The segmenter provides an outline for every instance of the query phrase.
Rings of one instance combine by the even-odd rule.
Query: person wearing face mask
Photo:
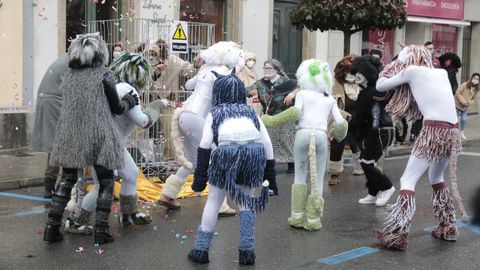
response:
[[[254,69],[256,62],[256,55],[251,52],[246,52],[244,55],[244,60],[245,66],[239,71],[237,75],[244,84],[245,88],[251,87],[257,81],[258,77]],[[247,104],[253,107],[257,114],[260,115],[262,114],[262,107],[259,101],[257,94],[250,95],[247,89]]]
[[[457,110],[460,120],[461,138],[465,140],[467,139],[464,133],[465,128],[467,119],[467,115],[469,106],[476,103],[478,99],[478,95],[480,90],[479,84],[480,78],[480,73],[473,73],[470,80],[461,84],[459,88],[455,95],[455,102]]]
[[[118,43],[114,45],[112,55],[112,62],[119,58],[124,52],[123,48],[121,43]]]
[[[269,59],[264,64],[264,77],[256,82],[250,89],[254,89],[249,92],[250,97],[257,94],[263,109],[263,113],[272,116],[277,114],[289,108],[292,104],[287,105],[285,101],[286,97],[296,90],[297,86],[296,80],[292,80],[284,73],[282,63],[275,59]],[[271,137],[274,150],[275,156],[277,162],[288,163],[288,168],[287,173],[291,174],[294,173],[293,152],[294,143],[293,136],[295,133],[295,122],[291,122],[279,127],[269,127],[267,128]],[[279,194],[275,187],[271,187],[273,194]]]

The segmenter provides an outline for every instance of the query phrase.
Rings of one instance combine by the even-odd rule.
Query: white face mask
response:
[[[478,85],[479,81],[480,80],[475,79],[471,79],[473,80],[471,81],[473,85]]]
[[[250,60],[246,61],[245,65],[250,69],[252,69],[255,65],[256,62],[253,60]]]
[[[123,53],[123,51],[114,51],[113,54],[113,59],[116,59],[120,57]]]

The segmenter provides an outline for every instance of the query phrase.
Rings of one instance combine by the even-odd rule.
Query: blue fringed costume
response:
[[[254,240],[256,217],[256,211],[263,211],[268,200],[268,181],[275,182],[275,165],[271,142],[265,127],[251,107],[246,104],[246,96],[243,84],[235,74],[235,69],[229,76],[222,76],[215,73],[217,77],[213,87],[212,110],[206,119],[201,141],[197,154],[197,163],[192,189],[198,193],[206,188],[207,179],[210,184],[208,199],[202,217],[202,221],[199,227],[194,249],[188,255],[189,260],[199,263],[205,263],[209,261],[208,252],[214,234],[218,210],[227,193],[240,207],[240,221],[239,260],[240,264],[253,264],[255,259],[254,246]],[[254,196],[255,188],[262,186],[261,196]],[[216,150],[211,150],[212,143],[217,146]]]

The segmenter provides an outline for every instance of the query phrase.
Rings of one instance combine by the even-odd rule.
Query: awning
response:
[[[446,19],[432,18],[423,17],[411,16],[407,16],[407,21],[412,22],[419,22],[437,24],[443,24],[460,27],[470,26],[472,24],[468,21],[463,21]]]

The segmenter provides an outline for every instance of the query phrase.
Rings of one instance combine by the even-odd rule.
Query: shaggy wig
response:
[[[133,53],[125,52],[111,64],[110,68],[113,72],[118,82],[125,82],[129,84],[136,89],[139,93],[147,89],[151,86],[152,80],[152,69],[148,61],[144,58],[142,54]]]
[[[222,104],[246,104],[246,93],[244,85],[235,73],[235,67],[229,75],[221,75],[214,71],[212,71],[217,78],[214,83],[212,93],[213,91],[212,103],[213,107],[218,106]]]
[[[92,67],[106,66],[108,63],[109,55],[107,47],[105,42],[102,38],[99,33],[80,35],[74,40],[70,46],[68,51],[69,63],[69,67],[75,69],[80,69]]]
[[[313,90],[328,94],[332,94],[332,88],[333,84],[332,75],[328,63],[323,61],[319,59],[310,59],[302,62],[299,67],[296,73],[297,80],[299,85],[301,89],[306,89]]]
[[[350,68],[350,73],[353,75],[360,73],[367,79],[368,85],[375,85],[379,77],[379,75],[383,68],[381,61],[377,58],[372,56],[366,55],[367,56],[362,56],[354,59]]]
[[[334,77],[337,82],[341,84],[343,84],[347,83],[346,78],[347,75],[349,71],[351,65],[353,61],[357,56],[352,54],[351,54],[342,58],[336,65],[334,69]]]
[[[237,43],[229,41],[229,42],[222,41],[218,42],[204,50],[200,53],[200,57],[204,60],[206,65],[216,65],[220,66],[225,65],[230,69],[238,65],[243,65],[243,51]]]

